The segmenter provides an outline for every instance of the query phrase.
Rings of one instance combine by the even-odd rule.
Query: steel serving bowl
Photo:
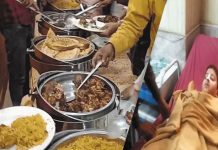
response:
[[[38,29],[41,34],[46,35],[50,27],[55,33],[62,32],[63,32],[67,35],[70,35],[83,37],[86,38],[90,36],[91,34],[91,32],[80,29],[73,25],[72,22],[67,22],[66,19],[66,17],[70,14],[66,12],[59,13],[55,12],[51,12],[47,11],[49,12],[42,12],[54,21],[50,21],[46,18],[42,16],[41,19],[38,20]]]
[[[108,81],[105,78],[98,75],[92,75],[95,77],[99,79],[104,82],[106,87],[112,94],[112,96],[108,104],[103,107],[93,111],[89,112],[71,112],[61,111],[49,104],[46,99],[42,96],[42,91],[45,85],[49,83],[54,81],[59,83],[63,85],[70,84],[72,83],[72,79],[74,82],[74,77],[77,75],[82,75],[84,79],[84,77],[89,73],[87,72],[76,71],[74,72],[66,72],[57,74],[50,77],[41,82],[41,85],[37,84],[37,91],[40,97],[37,101],[37,106],[40,107],[45,110],[49,109],[62,114],[62,115],[69,116],[88,121],[98,119],[96,118],[100,118],[103,116],[107,114],[113,110],[116,104],[115,100],[116,98],[116,92],[114,86]]]
[[[66,136],[60,139],[53,144],[47,149],[50,150],[56,150],[63,144],[71,141],[82,136],[87,135],[91,136],[102,137],[108,139],[109,139],[108,134],[108,132],[104,130],[86,130],[84,131],[77,132],[70,134],[69,134]],[[124,146],[125,142],[125,138],[124,137],[120,137],[116,139],[112,139],[115,141],[119,143]]]
[[[79,57],[80,58],[65,59],[63,60],[54,58],[49,56],[42,52],[40,46],[38,45],[42,45],[42,44],[46,38],[46,36],[40,36],[36,37],[32,40],[32,44],[34,51],[34,53],[36,57],[44,62],[55,64],[73,64],[81,63],[86,61],[90,61],[95,53],[95,45],[87,39],[76,36],[61,35],[58,37],[72,38],[89,43],[90,45],[91,50],[87,55]]]

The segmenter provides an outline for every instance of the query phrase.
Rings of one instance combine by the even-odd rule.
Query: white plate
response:
[[[101,28],[105,26],[105,23],[97,20],[99,19],[97,18],[103,18],[107,16],[104,15],[101,15],[93,17],[93,21],[94,19],[96,21],[96,25]]]
[[[81,29],[92,32],[101,33],[99,32],[103,32],[105,31],[97,28],[95,28],[91,27],[93,26],[88,25],[88,27],[85,27],[79,23],[80,19],[76,19],[73,21],[75,26]],[[90,20],[90,19],[86,19],[88,23]]]
[[[40,114],[46,123],[47,123],[46,127],[47,133],[48,131],[48,136],[42,144],[31,148],[30,150],[43,150],[49,145],[53,138],[55,133],[55,124],[53,120],[49,114],[42,110],[37,108],[25,106],[14,106],[16,107],[11,107],[0,110],[0,124],[4,124],[8,126],[10,126],[15,119],[22,117],[31,116],[33,115]],[[15,150],[16,148],[16,146],[14,146],[8,149],[6,150]]]

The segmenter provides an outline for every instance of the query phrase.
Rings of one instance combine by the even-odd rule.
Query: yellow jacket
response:
[[[147,55],[150,55],[154,41],[160,22],[166,1],[167,0],[129,0],[128,9],[126,17],[125,17],[123,22],[116,32],[112,36],[109,40],[109,42],[113,44],[114,47],[116,52],[122,52],[134,46],[134,45],[139,39],[143,34],[144,29],[148,23],[151,17],[151,16],[155,16],[155,18],[152,23],[151,26],[151,35],[150,33],[151,41],[150,46],[147,52]]]

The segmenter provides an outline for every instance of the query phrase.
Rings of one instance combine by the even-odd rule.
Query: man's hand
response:
[[[96,66],[96,65],[98,61],[102,61],[103,62],[102,66],[106,66],[107,67],[109,63],[109,61],[111,61],[114,59],[115,55],[115,51],[113,45],[110,43],[106,45],[97,51],[92,60],[92,65],[93,67]]]
[[[22,4],[28,8],[31,7],[35,8],[38,12],[39,8],[37,4],[37,1],[35,0],[21,0]]]
[[[102,32],[99,34],[100,36],[109,37],[114,33],[115,33],[118,28],[120,25],[120,23],[106,23],[104,27],[101,29],[105,31],[103,32]]]

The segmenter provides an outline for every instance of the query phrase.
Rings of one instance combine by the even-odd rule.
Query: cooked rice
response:
[[[75,0],[63,0],[65,1],[59,0],[55,0],[52,2],[52,6],[53,5],[60,9],[73,9],[78,7],[79,6],[79,2],[78,4]]]
[[[61,145],[57,150],[121,150],[123,149],[123,145],[117,141],[111,139],[107,139],[102,137],[90,136],[82,136],[73,141],[69,142],[67,142]]]
[[[44,120],[41,115],[38,114],[36,115],[25,117],[19,118],[14,121],[11,126],[15,131],[15,135],[17,136],[17,147],[22,150],[31,148],[32,147],[43,143],[46,138],[47,138],[48,134],[46,130],[46,124]]]
[[[4,148],[8,148],[12,146],[16,143],[16,138],[15,134],[14,129],[11,128],[5,125],[0,125],[0,149]]]

